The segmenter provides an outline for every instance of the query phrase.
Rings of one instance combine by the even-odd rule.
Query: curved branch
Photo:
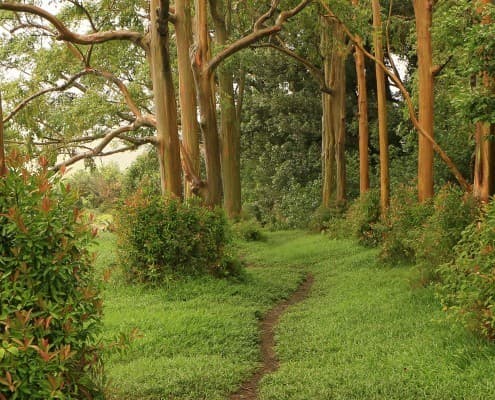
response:
[[[45,94],[52,92],[63,91],[69,88],[74,85],[77,80],[88,73],[87,71],[82,71],[69,78],[67,82],[59,86],[48,88],[40,91],[32,95],[25,99],[19,104],[3,119],[3,122],[6,123],[16,115],[20,111],[25,107],[32,101],[37,98]]]
[[[323,0],[320,0],[320,2],[327,12],[340,23],[346,34],[355,45],[362,50],[365,55],[376,63],[392,80],[397,86],[404,97],[408,110],[411,121],[420,135],[421,135],[429,141],[435,151],[445,163],[451,171],[454,176],[463,189],[469,192],[472,190],[472,187],[467,181],[450,158],[426,130],[421,126],[417,117],[413,102],[409,93],[399,78],[386,67],[383,62],[375,57],[364,48],[356,36],[352,34],[348,28],[333,12]]]
[[[112,130],[106,134],[97,146],[92,149],[82,153],[77,154],[69,159],[55,165],[53,169],[57,171],[68,166],[73,164],[83,159],[101,155],[106,146],[114,139],[127,132],[135,131],[142,126],[142,122],[140,120],[136,120],[133,124],[126,125]]]
[[[319,84],[320,86],[320,90],[331,95],[333,92],[333,90],[327,86],[325,80],[323,72],[317,67],[304,58],[300,56],[296,53],[284,45],[278,46],[272,43],[266,43],[257,45],[253,47],[264,48],[270,48],[278,51],[294,59],[298,62],[304,65],[308,71]]]
[[[402,81],[398,70],[394,61],[392,57],[389,32],[390,25],[392,14],[393,0],[390,0],[389,11],[389,12],[386,25],[386,34],[385,32],[386,39],[387,57],[389,61],[394,73],[398,79]]]
[[[104,78],[108,80],[117,85],[121,92],[127,105],[132,113],[137,117],[135,118],[141,118],[142,116],[141,112],[134,101],[126,85],[119,79],[116,76],[109,72],[95,69],[90,67],[86,69],[87,72]]]
[[[230,56],[247,47],[264,37],[269,36],[278,32],[282,29],[283,24],[289,19],[296,15],[312,2],[312,0],[302,0],[297,6],[290,10],[281,12],[273,26],[262,28],[260,25],[257,31],[255,23],[255,30],[249,34],[236,41],[211,58],[209,62],[206,66],[206,73],[211,75],[221,62]]]
[[[6,2],[1,1],[0,4],[0,10],[5,10],[17,12],[23,12],[39,16],[52,24],[58,32],[57,40],[66,41],[83,45],[97,44],[116,40],[128,40],[144,49],[146,48],[143,41],[143,35],[138,32],[123,30],[96,32],[89,34],[79,34],[72,31],[59,19],[54,15],[43,9],[34,5]]]
[[[100,31],[99,30],[96,26],[90,13],[89,12],[82,4],[75,0],[68,0],[69,2],[73,4],[77,7],[81,9],[86,16],[94,32]]]

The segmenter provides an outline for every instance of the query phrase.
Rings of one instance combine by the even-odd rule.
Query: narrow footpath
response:
[[[230,400],[258,400],[258,387],[261,380],[265,375],[275,372],[279,367],[279,362],[275,350],[275,331],[280,318],[289,307],[302,301],[307,298],[313,284],[314,278],[312,274],[308,274],[305,279],[298,288],[288,299],[281,302],[271,309],[260,322],[261,342],[262,365],[253,376],[243,383],[238,391],[230,396]]]

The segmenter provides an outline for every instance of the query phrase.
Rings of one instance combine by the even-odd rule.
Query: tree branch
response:
[[[64,167],[71,165],[83,159],[98,156],[102,154],[105,148],[113,139],[117,138],[122,134],[129,132],[134,131],[138,129],[142,126],[142,122],[138,119],[132,124],[126,125],[115,129],[108,132],[103,138],[97,146],[92,149],[82,153],[77,154],[69,159],[55,165],[53,169],[57,171]]]
[[[280,47],[272,43],[265,43],[263,44],[256,45],[253,47],[266,48],[271,48],[280,52],[294,59],[298,62],[304,65],[308,71],[319,84],[320,86],[320,90],[331,95],[334,91],[326,85],[324,75],[322,71],[317,67],[311,63],[306,59],[300,56],[296,53],[283,44]]]
[[[284,23],[289,19],[296,15],[312,2],[312,0],[302,0],[297,6],[290,10],[281,12],[276,21],[275,24],[269,27],[264,27],[259,26],[259,29],[254,31],[242,38],[236,41],[211,58],[209,62],[206,66],[206,71],[210,76],[222,61],[223,62],[226,58],[247,47],[264,37],[269,36],[280,31]],[[272,2],[272,6],[276,1]],[[255,24],[255,30],[256,28],[256,23]]]
[[[45,10],[34,5],[6,2],[0,1],[0,10],[5,10],[17,12],[23,12],[39,16],[52,24],[58,32],[57,40],[66,41],[79,44],[86,45],[101,43],[116,40],[128,40],[146,50],[143,39],[143,35],[138,32],[123,30],[96,32],[89,34],[79,34],[71,31],[62,21],[52,14]]]
[[[48,88],[40,91],[32,95],[25,99],[19,104],[3,119],[3,122],[6,123],[16,115],[20,111],[25,107],[32,101],[37,98],[45,94],[52,92],[63,91],[69,88],[74,85],[77,80],[88,73],[87,71],[82,71],[69,78],[67,82],[59,86]]]

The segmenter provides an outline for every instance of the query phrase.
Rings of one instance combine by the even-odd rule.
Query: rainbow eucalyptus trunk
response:
[[[434,139],[434,81],[432,57],[431,31],[432,19],[432,4],[431,0],[413,0],[415,14],[417,37],[418,75],[419,125]],[[433,170],[434,152],[432,143],[420,134],[418,145],[418,196],[420,203],[434,196],[434,191]]]
[[[475,163],[474,174],[473,195],[481,201],[486,203],[495,192],[495,144],[491,138],[495,135],[495,129],[493,124],[486,122],[476,122],[475,143]],[[494,78],[486,71],[482,71],[481,76],[481,84],[487,95],[494,92],[495,88]],[[483,14],[486,6],[492,3],[490,0],[482,0],[477,13]],[[482,15],[482,24],[487,25],[493,23],[488,15]]]
[[[175,93],[170,63],[168,19],[169,7],[169,0],[150,0],[150,16],[151,20],[150,33],[149,57],[154,96],[158,142],[157,148],[160,162],[161,184],[163,194],[182,198],[182,180],[181,175],[182,171],[180,159],[180,148],[178,132]]]
[[[217,69],[218,87],[220,98],[220,119],[221,159],[223,190],[223,202],[225,211],[230,218],[235,218],[239,216],[241,211],[240,155],[240,125],[239,116],[236,108],[234,92],[234,82],[232,74],[227,68],[221,66]],[[222,46],[226,46],[229,36],[228,22],[223,15],[230,15],[231,10],[225,9],[226,6],[222,0],[210,0],[211,10],[216,34],[215,38],[218,45]]]
[[[211,206],[220,205],[222,198],[222,186],[220,156],[220,150],[217,123],[215,98],[212,81],[212,76],[208,64],[210,57],[207,11],[207,0],[196,0],[196,40],[192,57],[192,63],[197,95],[200,117],[200,126],[204,139],[206,157],[207,188],[206,203]]]
[[[379,137],[380,159],[380,201],[382,214],[386,214],[389,204],[390,191],[389,174],[388,134],[387,129],[386,89],[384,72],[378,64],[376,64],[377,99],[378,103],[378,117]],[[374,37],[375,59],[382,61],[383,59],[382,23],[381,20],[381,10],[379,0],[372,0],[373,15]]]
[[[179,96],[181,115],[181,123],[183,150],[185,153],[182,158],[188,158],[187,168],[191,170],[186,173],[193,176],[184,180],[186,197],[191,197],[197,189],[192,182],[196,177],[196,181],[200,175],[199,127],[197,119],[197,108],[195,87],[189,52],[193,41],[192,36],[191,0],[175,0],[175,28],[177,47],[177,52],[179,83]]]
[[[331,200],[335,192],[335,199],[338,203],[345,202],[346,198],[345,142],[345,108],[346,82],[345,63],[347,56],[347,49],[345,43],[345,35],[339,23],[331,17],[321,17],[321,52],[323,57],[325,81],[326,86],[332,89],[332,94],[322,93],[323,114],[322,123],[322,159],[323,181],[322,206],[326,208],[331,207]]]
[[[355,46],[354,53],[357,81],[358,104],[359,148],[360,170],[360,194],[363,194],[368,191],[370,187],[369,180],[369,135],[368,112],[368,103],[366,78],[365,55],[359,46]],[[353,0],[353,4],[358,8],[359,1],[357,0]],[[362,45],[362,40],[358,36],[359,44]]]

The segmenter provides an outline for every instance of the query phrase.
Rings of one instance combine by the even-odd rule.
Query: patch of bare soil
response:
[[[262,364],[258,371],[248,380],[243,383],[238,391],[230,396],[229,400],[258,400],[258,385],[264,375],[275,372],[279,367],[279,363],[275,351],[275,329],[280,319],[281,315],[285,312],[288,307],[304,300],[309,294],[314,278],[310,273],[306,278],[292,295],[288,299],[281,302],[271,309],[260,322],[261,338],[261,342]]]

